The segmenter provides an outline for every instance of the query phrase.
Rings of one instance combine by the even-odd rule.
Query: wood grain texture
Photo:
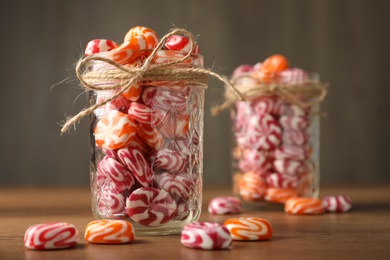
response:
[[[90,210],[90,194],[88,189],[84,188],[9,188],[0,190],[0,259],[26,259],[31,260],[40,259],[154,259],[256,259],[260,258],[278,259],[388,259],[390,255],[389,247],[390,239],[390,203],[388,199],[390,195],[390,186],[356,186],[354,187],[324,187],[321,192],[323,196],[331,194],[343,194],[351,197],[353,204],[353,208],[351,212],[343,214],[326,214],[318,216],[297,216],[286,214],[280,209],[255,211],[251,210],[246,210],[241,214],[227,216],[218,216],[210,215],[207,211],[207,206],[210,199],[216,196],[232,194],[230,189],[221,187],[206,187],[204,192],[202,221],[208,221],[222,223],[229,217],[252,216],[261,217],[270,221],[273,227],[274,235],[271,240],[259,242],[233,242],[231,249],[219,251],[204,251],[187,248],[181,245],[179,236],[136,236],[134,243],[123,245],[99,245],[89,244],[82,238],[85,230],[86,224],[93,219]],[[78,228],[81,239],[79,245],[73,249],[49,251],[34,251],[24,248],[23,243],[24,232],[30,225],[53,221],[62,221],[72,223]]]

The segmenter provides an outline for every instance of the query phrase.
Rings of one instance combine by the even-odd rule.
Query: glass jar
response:
[[[180,233],[185,224],[198,220],[201,212],[202,196],[203,148],[204,94],[207,85],[189,80],[171,80],[155,78],[132,83],[129,89],[104,105],[97,108],[91,116],[90,135],[91,165],[90,169],[93,215],[99,219],[123,219],[131,222],[137,235],[163,235]],[[119,90],[98,90],[89,92],[89,100],[91,105],[110,99]],[[171,65],[169,69],[184,68],[203,68],[203,56],[193,54],[185,62]],[[177,51],[158,50],[155,57],[166,57],[162,62],[174,61],[185,55]],[[94,61],[89,71],[109,71],[115,68],[101,61]],[[95,84],[109,87],[119,82],[119,80],[105,80]]]
[[[233,133],[232,164],[234,193],[241,198],[245,207],[250,208],[282,208],[285,201],[289,198],[298,196],[303,197],[319,197],[319,187],[320,117],[318,113],[320,109],[319,102],[310,102],[319,97],[323,90],[318,75],[299,71],[303,76],[298,81],[288,82],[283,81],[281,77],[276,77],[275,80],[265,82],[256,78],[255,74],[246,72],[235,81],[235,87],[246,94],[246,101],[238,101],[231,107],[231,115],[233,126]]]

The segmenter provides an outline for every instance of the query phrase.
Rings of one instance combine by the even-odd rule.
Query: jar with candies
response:
[[[253,65],[242,65],[233,70],[232,81],[237,89],[242,93],[247,101],[234,101],[230,93],[226,92],[227,102],[234,103],[231,109],[231,115],[233,126],[233,174],[234,192],[241,197],[246,207],[268,207],[282,205],[289,197],[317,197],[319,193],[319,129],[320,118],[319,114],[320,104],[326,94],[326,89],[316,74],[310,73],[298,68],[290,67],[287,59],[282,54],[269,56],[264,62]]]
[[[91,85],[95,90],[89,92],[90,106],[95,109],[91,115],[91,162],[90,167],[92,202],[92,210],[95,217],[101,219],[125,219],[132,223],[137,235],[159,235],[179,233],[186,224],[197,220],[201,212],[202,194],[204,96],[207,78],[191,74],[191,68],[203,68],[203,60],[196,43],[186,35],[172,33],[163,40],[159,40],[155,31],[149,28],[138,26],[129,30],[122,44],[118,44],[113,41],[101,39],[93,40],[87,44],[83,65],[85,69],[79,77],[82,82]]]

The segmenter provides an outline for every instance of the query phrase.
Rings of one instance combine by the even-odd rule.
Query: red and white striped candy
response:
[[[272,173],[266,177],[266,181],[269,187],[278,188],[297,188],[298,186],[299,181],[299,177],[297,176],[285,174],[276,173]]]
[[[236,214],[241,213],[242,209],[242,206],[241,201],[239,198],[231,196],[219,196],[221,197],[216,197],[212,199],[209,203],[208,208],[208,212],[212,214],[218,215],[229,214]]]
[[[184,169],[186,162],[186,156],[180,152],[179,151],[166,148],[165,148],[158,150],[156,153],[151,156],[151,160],[152,166],[154,171],[159,170],[165,170],[171,173],[176,173],[180,172]]]
[[[135,237],[134,233],[134,229],[131,223],[127,221],[123,220],[96,220],[88,223],[86,227],[85,234],[85,240],[91,243],[104,244],[120,244],[127,243],[133,241]]]
[[[106,176],[112,181],[119,192],[122,192],[126,190],[126,189],[130,189],[135,183],[135,181],[129,170],[121,163],[115,159],[111,157],[106,156],[99,162],[98,167],[98,171],[102,173]]]
[[[308,80],[308,73],[298,68],[288,68],[288,69],[281,71],[278,75],[278,79],[279,83],[284,84],[301,84]]]
[[[309,137],[306,131],[296,130],[284,130],[282,134],[282,139],[283,143],[289,145],[303,146],[308,143]]]
[[[181,198],[183,201],[187,201],[193,195],[195,187],[194,181],[188,173],[182,173],[174,174],[167,172],[163,172],[165,173],[156,174],[155,181],[158,187],[166,191],[175,197]]]
[[[149,146],[144,142],[138,134],[136,134],[134,138],[135,139],[132,139],[127,146],[135,148],[140,151],[145,155],[150,151],[150,150]]]
[[[143,104],[136,102],[132,102],[129,107],[128,112],[129,115],[136,121],[140,123],[146,124],[150,124],[154,123],[154,115],[153,110],[149,107]]]
[[[292,130],[303,130],[307,129],[310,123],[310,121],[308,117],[298,116],[282,116],[279,118],[279,122],[281,126],[285,129]]]
[[[119,149],[117,153],[120,160],[131,172],[133,176],[142,186],[147,187],[153,180],[153,173],[150,167],[148,162],[140,150],[132,147],[128,147]]]
[[[73,247],[77,245],[79,237],[77,229],[73,224],[57,222],[40,224],[31,226],[26,230],[24,238],[24,244],[27,249],[41,250],[60,249]]]
[[[270,222],[265,219],[260,218],[256,217],[242,217],[240,218],[233,218],[229,219],[224,222],[224,226],[226,226],[230,232],[233,240],[244,241],[256,241],[267,240],[272,237],[272,227]]]
[[[239,168],[243,171],[245,172],[250,171],[255,171],[263,173],[266,172],[272,168],[272,165],[268,158],[266,153],[261,151],[255,150],[251,150],[248,149],[244,150],[242,158],[239,162]]]
[[[124,42],[130,41],[133,37],[141,36],[145,37],[146,42],[147,46],[147,49],[152,50],[150,49],[154,49],[157,46],[158,42],[158,37],[155,31],[147,27],[141,26],[136,26],[132,28],[126,33],[126,34],[124,38]]]
[[[178,221],[184,220],[189,216],[191,212],[190,211],[189,207],[188,202],[187,202],[180,200],[178,201],[177,202],[177,210],[176,214],[173,219],[176,220],[180,220]]]
[[[307,116],[309,112],[300,107],[296,105],[292,104],[290,104],[286,103],[282,105],[280,109],[280,115],[289,116]]]
[[[153,227],[161,226],[171,220],[175,216],[177,208],[176,202],[173,198],[168,192],[151,187],[147,187],[145,188],[141,188],[136,190],[130,195],[126,201],[126,210],[130,218],[136,222],[144,226]]]
[[[190,51],[191,47],[191,41],[187,38],[183,36],[179,35],[171,35],[166,41],[165,45],[164,45],[167,50],[170,50],[181,51],[185,53],[187,53]],[[195,42],[193,45],[192,53],[199,54],[200,52],[198,45]]]
[[[181,241],[182,245],[192,248],[199,249],[216,250],[221,249],[225,249],[229,248],[232,243],[232,239],[229,230],[224,226],[217,223],[203,222],[194,222],[186,225],[183,229],[181,235]]]
[[[346,196],[340,195],[336,195],[338,196],[327,196],[322,199],[325,210],[329,212],[347,212],[352,209],[352,204],[350,198]]]
[[[138,124],[137,133],[137,134],[141,139],[144,143],[145,143],[151,148],[155,150],[159,149],[163,146],[164,142],[164,138],[160,132],[160,131],[155,128],[155,127],[148,124]]]
[[[307,158],[307,153],[305,147],[298,146],[282,145],[275,149],[273,154],[275,159],[282,159],[299,160],[303,160]]]
[[[188,133],[189,129],[189,125],[190,115],[186,113],[182,113],[174,111],[170,111],[167,116],[168,117],[158,128],[158,129],[162,135],[166,138],[171,139],[175,139],[178,137],[182,137],[186,135]]]
[[[194,64],[194,58],[191,56],[183,60],[184,58],[187,54],[187,53],[180,52],[168,50],[158,50],[155,55],[153,61],[153,63],[158,64],[160,64],[172,62],[177,62],[181,60],[180,64],[187,65],[192,65],[196,66],[196,64]]]
[[[125,199],[121,193],[117,190],[114,188],[105,188],[100,192],[98,203],[98,211],[99,215],[104,217],[107,218],[115,218],[119,213],[119,216],[123,216],[125,212]]]
[[[274,160],[273,164],[274,168],[278,173],[290,175],[299,175],[303,172],[305,168],[305,164],[301,161],[290,160],[286,159],[277,159],[279,160]]]
[[[253,113],[256,114],[261,114],[265,113],[275,115],[280,115],[281,111],[280,111],[282,106],[284,102],[279,98],[269,96],[271,97],[261,97],[253,101],[252,100]]]
[[[118,97],[114,99],[102,106],[101,106],[94,111],[95,115],[100,116],[106,114],[107,114],[112,110],[117,110],[126,114],[131,102],[128,100],[123,96],[118,96]],[[96,103],[100,103],[105,101],[113,96],[116,93],[113,91],[97,91],[96,102]]]
[[[260,114],[250,118],[248,131],[245,137],[243,142],[240,137],[238,140],[239,143],[243,143],[245,146],[249,146],[254,149],[260,149],[269,150],[273,149],[278,146],[281,140],[281,129],[278,122],[269,114]]]
[[[146,105],[153,108],[156,107],[165,110],[172,110],[172,109],[180,111],[185,110],[187,106],[188,102],[188,98],[183,93],[169,89],[162,89],[154,87],[148,87],[143,90],[142,99]]]
[[[97,53],[109,51],[117,47],[118,45],[117,43],[111,40],[103,39],[94,39],[87,43],[84,55],[86,56]]]

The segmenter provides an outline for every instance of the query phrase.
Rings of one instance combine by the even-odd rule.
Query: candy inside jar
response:
[[[267,206],[283,204],[288,199],[292,197],[317,197],[319,193],[319,104],[326,94],[326,90],[319,80],[318,75],[312,74],[298,68],[291,68],[286,58],[281,55],[273,55],[260,64],[239,66],[233,73],[232,80],[236,88],[245,96],[246,100],[234,102],[231,109],[231,115],[233,126],[233,172],[234,192],[240,196],[247,206]],[[226,99],[232,99],[228,92]]]
[[[186,68],[203,68],[203,59],[196,44],[191,47],[191,42],[186,36],[174,35],[167,39],[164,45],[154,50],[159,42],[154,30],[144,27],[134,27],[126,34],[124,44],[110,44],[113,48],[106,47],[108,40],[96,40],[89,44],[85,53],[97,58],[88,63],[87,71],[92,79],[98,79],[93,83],[100,88],[94,91],[89,91],[89,100],[92,107],[99,103],[91,116],[91,175],[92,209],[95,217],[102,219],[125,219],[133,223],[136,235],[159,235],[179,233],[186,224],[198,220],[201,211],[202,193],[204,92],[207,87],[203,78],[188,74],[181,76],[182,71]],[[142,68],[147,60],[150,67],[147,75],[136,81],[125,81],[121,76],[123,72],[135,68]],[[167,64],[166,68],[157,66]]]

